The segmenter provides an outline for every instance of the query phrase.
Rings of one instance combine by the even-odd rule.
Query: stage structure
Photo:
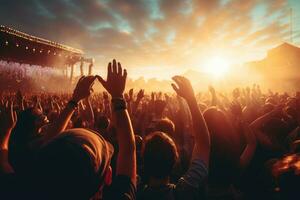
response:
[[[80,63],[80,74],[84,76],[84,70],[83,68],[85,63],[89,64],[88,67],[88,75],[92,74],[94,59],[90,58],[85,58],[82,50],[77,49],[61,44],[38,37],[1,25],[0,28],[0,59],[9,62],[16,62],[22,64],[38,65],[42,67],[51,67],[61,69],[66,76],[68,76],[68,72],[70,69],[70,80],[72,81],[74,74],[74,66],[78,63]]]

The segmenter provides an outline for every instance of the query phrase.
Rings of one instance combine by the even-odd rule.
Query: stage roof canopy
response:
[[[23,32],[18,31],[14,29],[0,25],[0,60],[3,60],[42,66],[55,67],[63,67],[74,64],[79,61],[83,59],[83,51],[61,44],[41,38],[30,35]]]

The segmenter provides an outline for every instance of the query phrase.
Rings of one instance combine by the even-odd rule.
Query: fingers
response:
[[[122,67],[120,62],[117,62],[114,58],[113,61],[108,64],[108,76],[112,76],[110,75],[115,74],[122,75]]]
[[[133,94],[133,89],[132,87],[129,91],[129,95],[132,96]]]
[[[111,71],[115,74],[117,74],[117,63],[115,59],[113,59],[113,71]]]
[[[183,85],[184,84],[184,80],[183,77],[179,76],[175,76],[171,78],[176,82],[179,87]]]
[[[127,70],[125,68],[123,71],[123,77],[126,81],[127,75]]]
[[[83,74],[83,77],[82,75],[78,81],[78,83],[82,81],[85,77]]]
[[[91,87],[93,85],[96,78],[96,76],[89,76],[87,77],[86,78],[88,83]]]
[[[108,67],[108,72],[107,76],[110,77],[112,75],[113,71],[112,70],[112,66],[111,62],[109,62]]]
[[[121,64],[122,63],[118,62],[118,70],[117,74],[120,75],[122,75],[122,69]]]
[[[171,85],[177,94],[179,94],[179,89],[173,82]]]
[[[106,82],[101,76],[97,76],[98,81],[105,87],[106,87]]]

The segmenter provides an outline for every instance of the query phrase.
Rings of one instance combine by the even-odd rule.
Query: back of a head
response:
[[[97,128],[100,130],[106,130],[108,129],[110,125],[110,121],[108,117],[104,116],[99,116],[97,122]]]
[[[173,140],[166,134],[162,132],[153,132],[146,137],[143,149],[144,170],[147,177],[152,177],[158,179],[162,179],[166,178],[170,175],[175,164],[178,158],[178,154],[177,151],[176,146]]]
[[[30,142],[38,135],[35,135],[35,123],[36,117],[34,108],[28,108],[22,112],[18,115],[18,119],[16,125],[11,134],[9,142],[9,161],[12,166],[16,172],[25,171],[26,171],[26,167],[25,166],[29,161],[30,148],[29,147]]]
[[[47,197],[54,199],[89,199],[103,186],[105,174],[110,164],[110,160],[113,152],[112,146],[105,141],[101,136],[94,132],[83,129],[71,129],[61,134],[57,139],[56,139],[43,148],[39,153],[34,166],[32,168],[32,174],[31,174],[34,187],[36,187],[38,192]]]
[[[158,131],[163,132],[167,134],[171,137],[173,137],[173,135],[175,131],[175,126],[173,122],[169,119],[168,118],[164,118],[159,120],[156,122],[155,128],[155,131]]]

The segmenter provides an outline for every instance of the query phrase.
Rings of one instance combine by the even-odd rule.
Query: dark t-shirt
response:
[[[30,191],[34,191],[33,190],[28,183],[25,182],[27,181],[20,181],[22,180],[15,175],[17,174],[12,173],[10,174],[2,175],[0,178],[0,199],[6,200],[25,199],[36,199],[38,198],[34,198],[33,193]]]
[[[184,176],[180,178],[176,185],[174,184],[170,184],[164,185],[157,187],[145,186],[142,190],[138,192],[137,200],[153,200],[151,199],[160,200],[182,200],[180,199],[189,200],[200,199],[205,196],[204,192],[205,190],[206,182],[208,174],[208,170],[205,164],[202,160],[197,159],[193,160],[188,170]]]
[[[117,176],[116,176],[112,183],[113,184],[109,187],[108,187],[106,191],[104,191],[104,200],[135,200],[136,198],[136,189],[134,185],[129,177],[124,175],[119,175]]]
[[[42,200],[49,199],[46,195],[41,194],[27,183],[31,182],[18,177],[14,174],[8,174],[0,177],[0,200],[17,200],[22,199],[39,200],[44,199]],[[129,177],[120,175],[115,178],[112,184],[104,194],[104,200],[134,200],[136,196],[136,191],[135,187],[131,181]]]

